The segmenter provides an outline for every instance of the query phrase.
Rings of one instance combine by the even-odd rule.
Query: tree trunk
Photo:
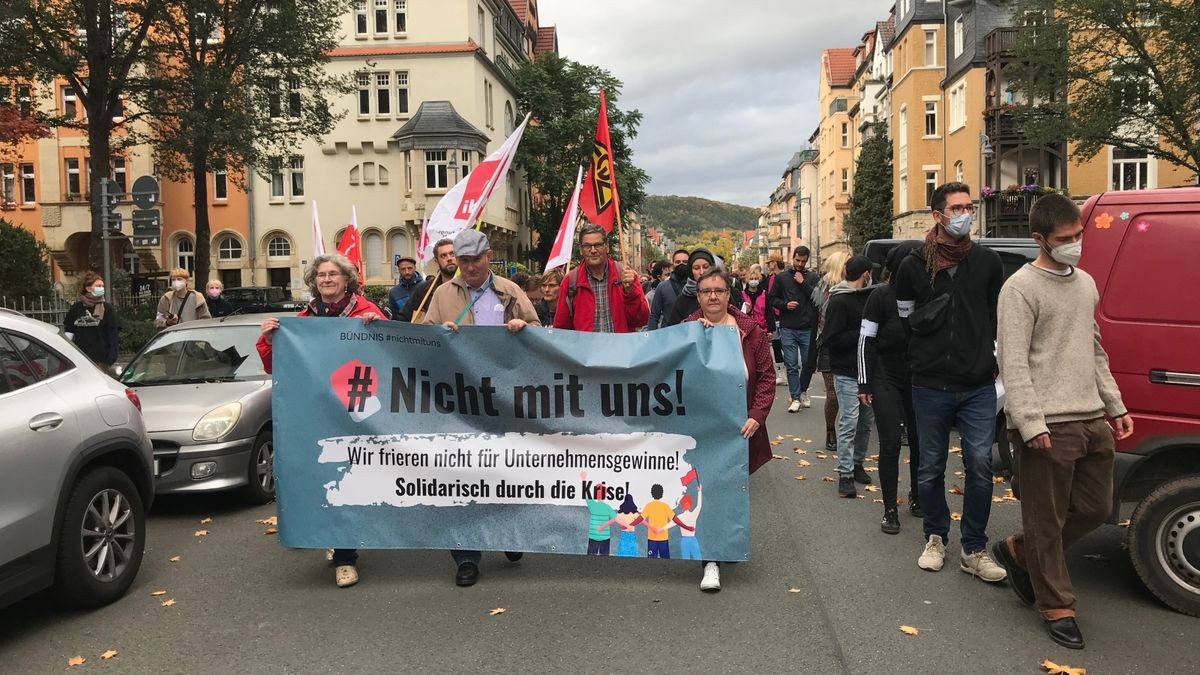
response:
[[[207,179],[208,147],[194,147],[191,159],[193,188],[195,227],[195,287],[200,288],[210,280],[210,244],[211,240],[209,219]]]
[[[91,211],[91,235],[88,259],[90,268],[98,273],[103,273],[104,266],[102,237],[104,228],[103,217],[103,207],[100,202],[100,179],[109,177],[109,169],[111,157],[110,141],[111,137],[111,118],[108,124],[104,124],[104,96],[93,96],[86,101],[88,116],[88,148],[91,165],[91,170],[87,188],[91,195],[90,205]]]

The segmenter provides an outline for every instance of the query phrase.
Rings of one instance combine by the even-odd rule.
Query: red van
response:
[[[1134,565],[1147,587],[1166,604],[1181,612],[1200,617],[1200,187],[1104,193],[1088,200],[1081,211],[1085,229],[1081,267],[1094,277],[1101,295],[1096,317],[1112,372],[1134,421],[1135,435],[1117,444],[1113,521],[1119,520],[1123,503],[1134,504],[1128,530],[1128,546]]]

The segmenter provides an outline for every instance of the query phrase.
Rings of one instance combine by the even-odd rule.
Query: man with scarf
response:
[[[926,543],[917,565],[930,572],[942,569],[951,519],[946,500],[945,476],[951,426],[959,429],[965,473],[961,529],[960,570],[989,582],[1003,582],[1007,573],[988,556],[986,531],[992,498],[991,447],[995,431],[997,366],[994,352],[997,329],[997,301],[1003,281],[1002,263],[996,252],[974,244],[970,237],[975,209],[968,185],[954,181],[936,188],[930,200],[935,225],[925,236],[925,245],[905,258],[898,268],[896,282],[897,310],[912,334],[908,352],[913,398],[920,445],[919,492]]]

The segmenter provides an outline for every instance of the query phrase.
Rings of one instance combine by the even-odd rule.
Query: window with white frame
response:
[[[366,36],[368,32],[368,17],[367,4],[366,0],[355,0],[354,7],[355,32],[356,36]]]
[[[112,177],[115,184],[115,189],[120,192],[124,193],[129,191],[129,186],[127,176],[126,160],[123,158],[114,158],[112,161]]]
[[[391,114],[391,78],[390,73],[375,73],[376,105],[376,116],[386,116]]]
[[[841,192],[844,194],[848,194],[850,191],[850,187],[849,168],[841,168]]]
[[[954,53],[955,59],[963,54],[965,48],[964,41],[964,15],[960,14],[955,20],[953,24],[953,31]]]
[[[465,150],[461,151],[460,164],[460,169],[461,177],[465,177],[469,174],[471,166],[471,151]]]
[[[276,235],[269,240],[267,244],[267,252],[268,258],[289,258],[292,254],[292,247],[289,239],[281,235]]]
[[[272,157],[269,162],[270,197],[273,199],[282,199],[285,195],[285,186],[282,159],[278,157]]]
[[[966,82],[961,82],[951,89],[949,96],[950,118],[950,130],[956,130],[965,126],[966,122]]]
[[[234,236],[224,236],[218,243],[218,260],[223,261],[235,261],[241,259],[243,250],[241,243]]]
[[[266,80],[265,86],[267,91],[268,107],[268,114],[271,119],[276,119],[282,117],[282,101],[280,87],[280,82],[278,78],[270,78]]]
[[[20,165],[21,193],[22,203],[28,204],[32,204],[36,202],[36,196],[35,194],[36,182],[33,163],[24,163]]]
[[[899,180],[899,211],[902,213],[908,211],[908,184],[907,175],[901,173]]]
[[[955,178],[956,182],[964,182],[964,164],[962,160],[958,160],[954,165],[955,171]]]
[[[301,156],[292,156],[290,159],[290,172],[291,198],[303,197],[304,193],[304,158]]]
[[[850,148],[850,139],[849,122],[842,122],[840,131],[841,145],[842,148]]]
[[[0,165],[0,179],[2,179],[2,187],[0,187],[0,195],[5,205],[16,203],[16,177],[14,164],[8,163]]]
[[[407,32],[407,0],[394,0],[394,32],[400,34]]]
[[[30,85],[18,85],[17,90],[17,98],[20,115],[25,116],[31,115],[32,110],[32,90]]]
[[[288,96],[288,116],[292,118],[299,118],[301,115],[301,81],[297,78],[289,78],[287,82]]]
[[[937,112],[937,105],[936,101],[924,101],[924,137],[935,137],[938,135]]]
[[[934,191],[938,188],[938,172],[935,170],[927,170],[924,172],[925,176],[925,204],[927,205],[931,204]]]
[[[925,66],[933,66],[937,65],[936,40],[936,31],[924,31],[925,41],[924,40],[925,51]]]
[[[369,116],[371,112],[371,91],[372,77],[370,73],[359,73],[355,76],[358,90],[357,113],[359,117]]]
[[[62,87],[63,113],[64,117],[73,119],[77,116],[78,100],[74,87],[70,86]]]
[[[426,189],[444,189],[448,187],[447,163],[448,163],[446,151],[425,151],[426,185]]]
[[[477,7],[477,17],[479,41],[479,45],[486,50],[486,13],[482,7]]]
[[[511,205],[517,205],[519,202],[519,188],[517,183],[517,179],[515,171],[511,170],[507,173],[506,181],[507,203]]]
[[[224,201],[228,199],[228,181],[227,170],[224,168],[218,168],[213,170],[213,197],[215,200]]]
[[[412,174],[412,162],[411,151],[405,151],[404,159],[405,167],[405,187],[406,193],[411,193],[413,185]]]
[[[396,256],[402,256],[411,255],[409,248],[409,237],[403,232],[396,231],[390,235],[390,243],[391,259],[394,260]]]
[[[396,81],[396,110],[397,114],[404,115],[409,113],[409,75],[408,71],[398,71],[395,73]]]
[[[64,159],[66,178],[66,190],[67,194],[75,197],[81,196],[80,159],[77,158],[68,158]]]
[[[383,241],[381,234],[372,232],[365,235],[362,240],[362,254],[365,270],[366,277],[371,278],[377,278],[382,276]]]
[[[511,134],[515,127],[515,117],[513,107],[511,101],[505,101],[504,118],[504,128],[506,137]]]
[[[1111,157],[1111,177],[1110,190],[1141,190],[1151,187],[1150,178],[1150,159],[1146,151],[1113,147]]]
[[[374,32],[377,34],[388,32],[389,16],[389,0],[374,0]]]
[[[181,236],[176,239],[175,250],[175,266],[187,270],[189,275],[193,273],[195,265],[194,243],[189,237]]]
[[[490,128],[494,128],[493,86],[489,81],[485,80],[485,124]]]

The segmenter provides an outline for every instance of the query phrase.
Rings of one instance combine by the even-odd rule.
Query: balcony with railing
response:
[[[1033,203],[1041,196],[1027,193],[1011,193],[1001,192],[990,198],[984,200],[987,233],[987,237],[1030,237],[1029,216]]]
[[[1014,27],[1001,27],[992,31],[985,36],[985,47],[987,60],[1010,58],[1013,56],[1015,44],[1021,29]]]

